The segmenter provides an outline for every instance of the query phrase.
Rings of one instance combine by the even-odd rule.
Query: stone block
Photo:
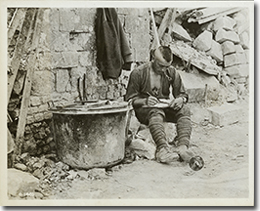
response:
[[[64,69],[58,69],[56,73],[56,91],[59,92],[64,92],[66,91],[66,87],[69,82],[70,78],[68,70]]]
[[[240,43],[244,49],[249,49],[249,34],[245,31],[239,35],[240,41]]]
[[[59,30],[62,31],[68,31],[66,32],[74,31],[75,23],[77,19],[75,14],[74,9],[68,8],[61,8],[63,9],[59,9]]]
[[[30,115],[38,112],[38,107],[29,107],[28,110],[28,114]]]
[[[26,120],[26,124],[31,124],[36,121],[35,120],[35,119],[33,115],[27,115]]]
[[[34,115],[35,119],[35,122],[39,122],[43,120],[44,120],[44,114],[42,113],[38,113]]]
[[[222,51],[221,44],[220,44],[214,40],[212,40],[211,45],[211,46],[210,50],[205,53],[210,56],[218,62],[223,62],[223,56]]]
[[[57,53],[53,52],[52,55],[52,64],[53,68],[68,68],[77,67],[78,65],[78,53],[76,52],[63,52]]]
[[[235,45],[236,54],[237,53],[243,53],[244,51],[243,47],[239,44]]]
[[[52,56],[51,52],[45,51],[39,51],[41,52],[37,52],[37,55],[36,66],[39,71],[48,70],[50,71],[52,68]]]
[[[87,32],[93,32],[94,28],[93,28],[96,15],[96,8],[76,8],[78,9],[74,9],[74,15],[75,13],[74,20],[74,31]]]
[[[48,110],[48,104],[43,104],[38,107],[38,112],[44,112]]]
[[[233,53],[235,54],[225,55],[224,58],[224,67],[230,67],[236,65],[242,64],[246,64],[247,61],[245,53]]]
[[[31,95],[36,96],[50,95],[54,83],[54,79],[53,74],[49,71],[45,70],[47,71],[34,71],[33,73],[32,82]]]
[[[60,18],[59,15],[60,17],[59,9],[57,8],[52,8],[51,10],[50,8],[49,19],[50,21],[51,19],[50,24],[51,30],[53,30],[58,31],[59,29],[59,22]]]
[[[39,180],[31,175],[31,174],[24,172],[12,168],[7,170],[8,180],[8,195],[11,196],[17,197],[19,194],[19,193],[24,194],[28,193],[26,194],[33,193],[37,188],[38,190]]]
[[[229,76],[234,77],[234,76],[241,77],[247,77],[249,74],[249,66],[248,64],[244,64],[242,65],[235,65],[230,67],[224,68],[224,70]]]
[[[221,44],[223,55],[223,56],[237,52],[236,51],[236,49],[234,43],[230,41],[226,41]]]
[[[41,102],[44,104],[47,103],[51,100],[50,95],[46,96],[42,96],[41,98]]]
[[[223,29],[221,29],[217,31],[215,38],[215,40],[221,44],[222,43],[226,41],[232,41],[233,43],[238,44],[240,41],[238,34],[234,31],[227,31]]]
[[[79,54],[79,62],[81,66],[89,66],[93,65],[94,57],[94,55],[89,52],[82,52],[80,53]]]
[[[202,32],[194,41],[193,43],[193,47],[194,47],[199,50],[204,51],[209,51],[211,49],[212,41],[212,34],[211,32],[206,30],[207,31]]]
[[[81,33],[71,32],[69,38],[69,40],[72,46],[73,46],[72,48],[77,51],[93,51],[94,49],[94,47],[93,47],[95,43],[94,36],[90,33],[84,33],[86,32]]]
[[[51,51],[60,52],[66,51],[70,51],[73,50],[72,44],[70,43],[69,38],[69,32],[52,31],[50,43],[50,47]]]
[[[133,56],[134,60],[138,62],[142,62],[149,61],[149,50],[150,40],[148,39],[143,39],[143,36],[139,33],[135,33],[133,34],[132,35],[132,49],[131,49]],[[144,35],[148,37],[149,37],[148,33]]]
[[[32,107],[35,106],[41,105],[41,98],[38,96],[30,96],[30,104]]]
[[[172,27],[172,35],[177,38],[182,40],[185,41],[191,42],[192,40],[188,32],[179,24],[175,22],[173,22]]]
[[[239,107],[234,105],[230,104],[227,103],[220,106],[217,106],[208,108],[208,110],[210,113],[210,122],[215,125],[220,126],[226,126],[230,124],[234,123],[240,120],[242,111],[242,108]]]
[[[51,119],[52,117],[52,112],[47,111],[45,112],[44,112],[43,116],[44,114],[44,119]]]
[[[219,90],[219,83],[217,79],[213,76],[209,76],[205,74],[194,74],[188,73],[181,71],[179,71],[184,87],[187,92],[189,96],[189,102],[200,102],[205,100],[205,91],[206,83],[208,88],[208,89],[213,90],[218,94]]]
[[[214,29],[212,30],[217,31],[220,29],[224,29],[228,31],[233,30],[234,25],[235,27],[236,22],[235,20],[227,16],[223,16],[218,18],[214,21],[213,28]]]

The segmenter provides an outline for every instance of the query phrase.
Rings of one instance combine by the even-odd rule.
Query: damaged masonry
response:
[[[153,8],[152,12],[157,30],[160,44],[169,47],[174,55],[172,65],[179,73],[185,90],[189,96],[188,105],[191,111],[192,132],[190,152],[202,156],[205,163],[201,171],[193,171],[187,162],[181,160],[169,166],[155,162],[156,147],[148,127],[138,121],[130,104],[125,101],[130,72],[151,59],[150,51],[156,47],[156,37],[151,16],[151,10],[147,8],[117,8],[109,13],[115,24],[113,31],[99,19],[107,11],[94,8],[8,8],[8,107],[7,111],[8,141],[8,199],[68,199],[81,198],[85,199],[108,198],[186,198],[202,197],[206,198],[241,197],[245,198],[249,196],[248,177],[240,177],[248,174],[248,153],[249,65],[250,41],[249,8],[223,8]],[[170,144],[177,134],[175,124],[164,123],[167,140]],[[199,187],[192,187],[197,182]]]

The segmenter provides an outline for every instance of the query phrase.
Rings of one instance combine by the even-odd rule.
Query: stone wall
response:
[[[94,24],[96,13],[96,8],[68,8],[64,9],[52,8],[44,11],[44,20],[41,32],[37,55],[36,65],[34,70],[28,115],[26,121],[25,139],[23,151],[38,155],[49,153],[56,148],[53,140],[50,126],[52,115],[48,109],[50,101],[57,105],[64,105],[73,103],[78,100],[77,83],[77,79],[85,73],[87,77],[86,84],[86,92],[88,100],[97,99],[122,100],[125,93],[130,71],[123,71],[121,75],[118,79],[103,80],[102,75],[96,65],[96,54]],[[147,9],[128,9],[118,8],[117,11],[123,27],[129,40],[129,44],[133,53],[133,57],[136,62],[143,62],[149,60],[149,47],[150,43],[149,28],[149,15]]]

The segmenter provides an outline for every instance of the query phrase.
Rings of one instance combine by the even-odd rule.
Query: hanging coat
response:
[[[128,40],[127,40],[120,21],[114,8],[98,8],[97,11],[96,26],[95,24],[97,55],[97,63],[98,67],[102,73],[104,79],[110,78],[115,79],[119,77],[122,71],[122,68],[129,70],[131,65],[132,59],[132,54],[130,49]]]

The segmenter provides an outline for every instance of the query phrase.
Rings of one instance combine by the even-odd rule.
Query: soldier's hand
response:
[[[174,109],[175,110],[180,110],[182,107],[184,102],[182,97],[180,97],[175,99],[170,103],[170,107]]]
[[[152,96],[149,96],[147,99],[147,105],[149,106],[153,106],[158,103],[159,103],[159,101],[156,97]]]

